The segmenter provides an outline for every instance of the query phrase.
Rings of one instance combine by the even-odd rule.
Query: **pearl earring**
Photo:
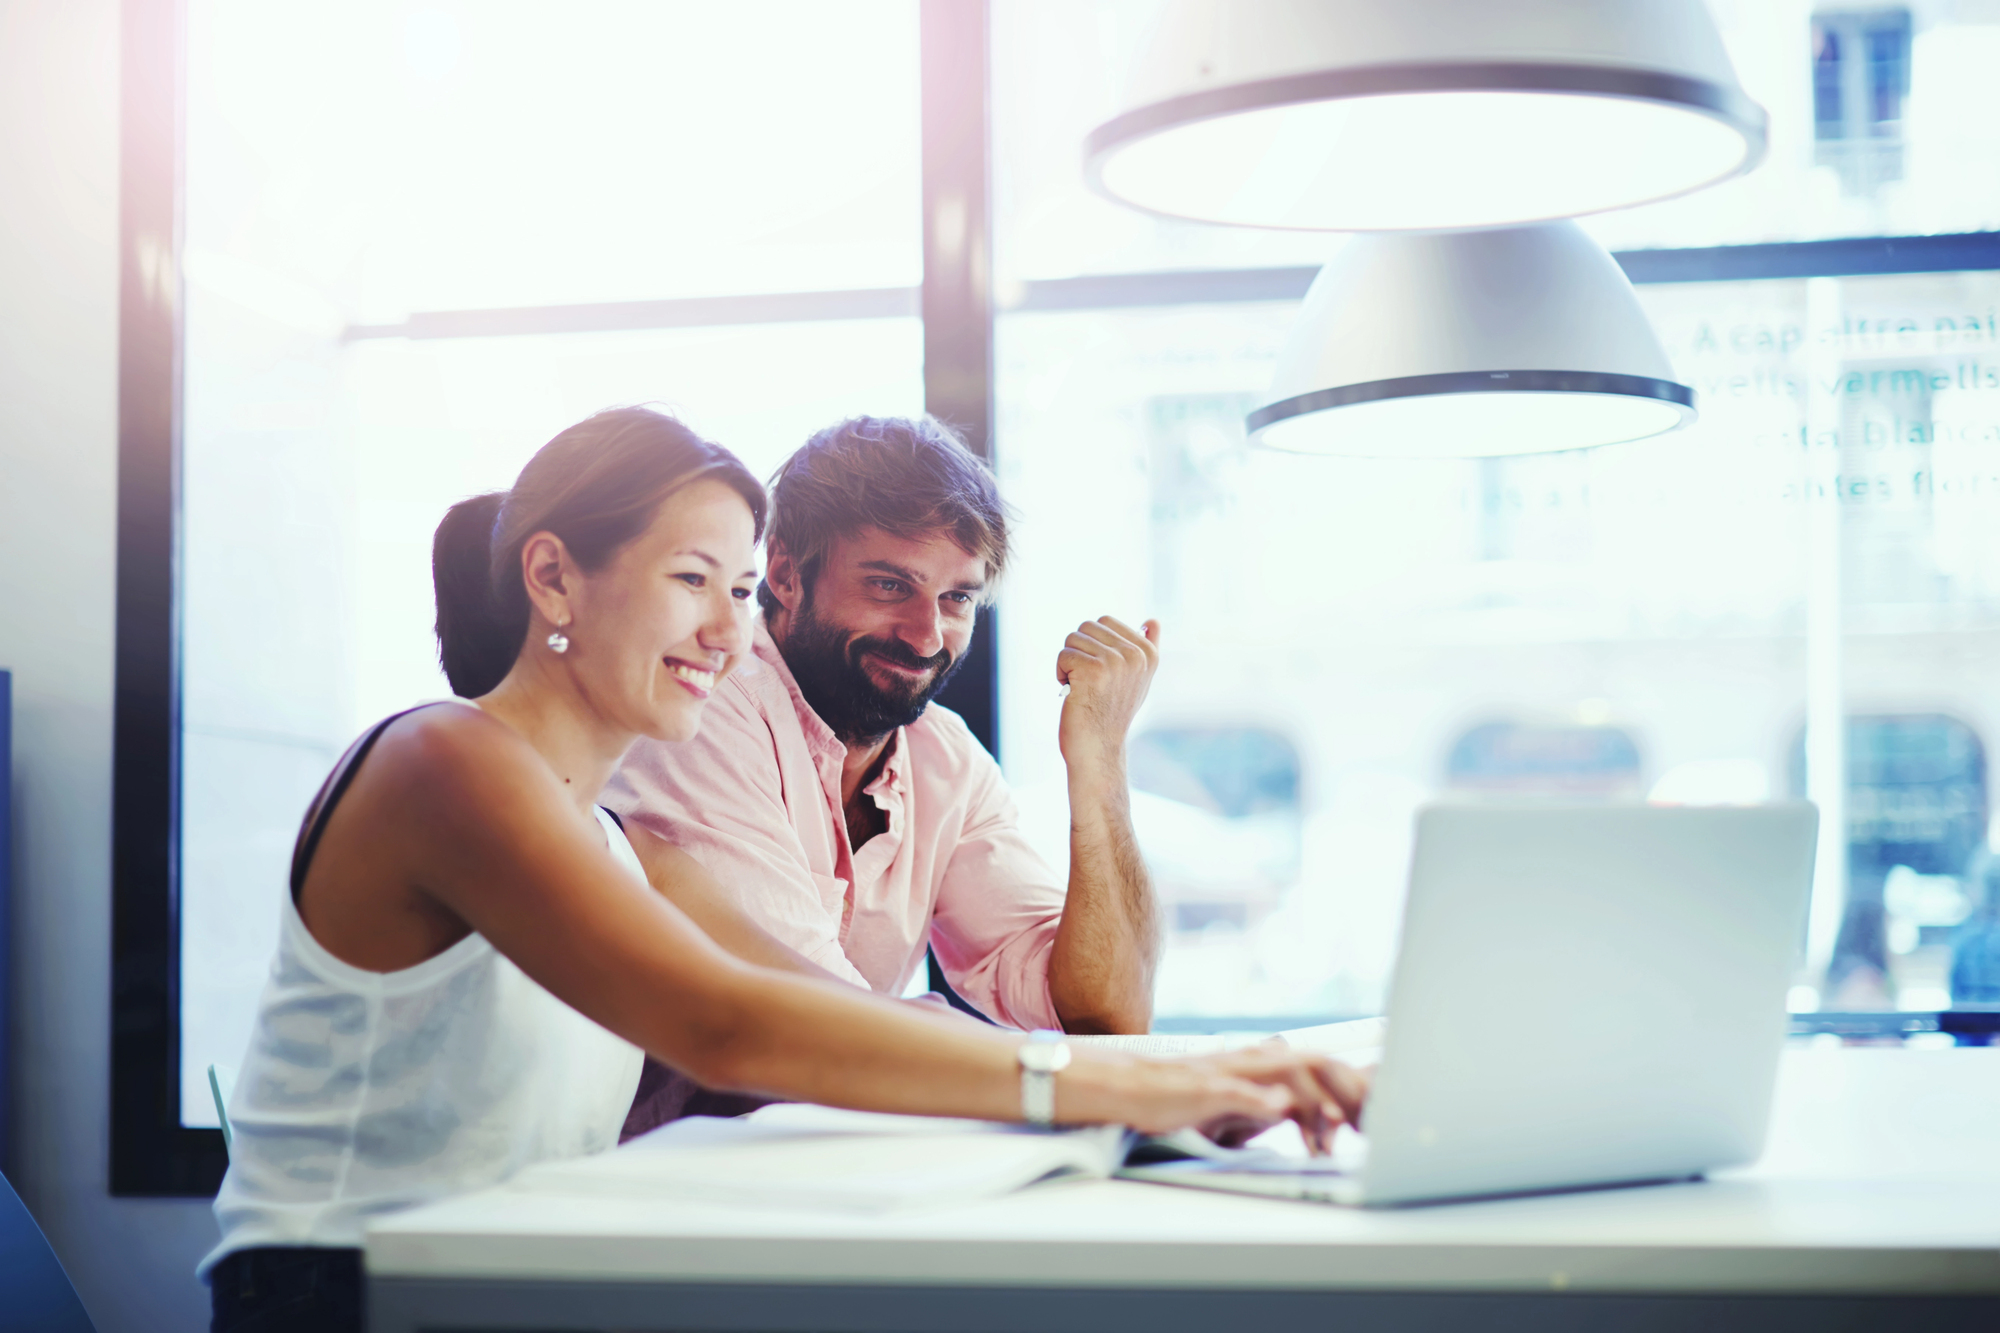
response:
[[[546,642],[549,648],[558,655],[566,653],[570,645],[570,640],[562,631],[564,627],[559,627],[548,636]]]

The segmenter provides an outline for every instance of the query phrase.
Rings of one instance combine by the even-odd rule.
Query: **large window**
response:
[[[1437,797],[1494,792],[1697,802],[1812,796],[1829,816],[1796,1008],[1925,1009],[1994,998],[1985,746],[2000,730],[2000,294],[1999,236],[1882,244],[1826,238],[1964,232],[2000,225],[2000,142],[1958,69],[2000,47],[2000,27],[1950,5],[1830,10],[1759,0],[1714,6],[1741,77],[1772,114],[1771,158],[1750,176],[1689,198],[1587,221],[1608,245],[1670,250],[1629,258],[1645,305],[1703,414],[1695,429],[1638,445],[1515,460],[1393,462],[1296,457],[1250,449],[1241,420],[1265,385],[1312,268],[1339,239],[1192,226],[1121,211],[1084,191],[1074,145],[1113,109],[1152,6],[1028,2],[995,9],[996,459],[1024,528],[1002,620],[1002,756],[1044,850],[1063,856],[1063,797],[1047,659],[1077,620],[1107,611],[1165,620],[1167,660],[1136,733],[1134,813],[1172,931],[1157,1002],[1164,1023],[1201,1025],[1377,1012],[1392,965],[1413,810]]]
[[[1003,755],[1049,852],[1061,855],[1064,807],[1046,658],[1077,619],[1111,608],[1166,621],[1167,660],[1139,728],[1142,745],[1179,746],[1180,762],[1134,763],[1138,822],[1175,927],[1158,1003],[1168,1017],[1366,1013],[1380,1006],[1393,953],[1411,815],[1421,802],[1457,791],[1717,801],[1813,794],[1835,815],[1842,798],[1794,760],[1820,702],[1853,714],[1845,798],[1855,847],[1821,862],[1824,921],[1841,952],[1827,1006],[1946,1005],[1949,932],[1897,930],[1883,887],[1893,871],[1963,877],[1987,838],[1980,736],[2000,735],[2000,340],[1985,322],[2000,300],[2000,273],[1647,285],[1641,296],[1703,411],[1693,430],[1632,446],[1511,460],[1369,461],[1310,458],[1249,449],[1240,426],[1295,309],[1286,302],[1006,315],[999,326],[999,458],[1010,496],[1026,517],[1003,630]],[[1871,718],[1936,713],[1963,757],[1899,799],[1957,813],[1876,854]],[[1955,926],[1974,906],[1969,893],[1943,885],[1909,926]],[[1234,739],[1190,751],[1190,732]]]
[[[240,1060],[276,938],[279,900],[301,811],[341,750],[373,719],[448,692],[430,628],[429,539],[445,507],[466,495],[507,486],[530,453],[559,429],[606,405],[662,403],[765,475],[811,431],[852,412],[911,414],[924,410],[917,3],[911,0],[832,6],[789,0],[723,5],[605,0],[563,6],[370,0],[336,6],[193,0],[185,4],[184,401],[178,475],[176,884],[179,965],[171,969],[171,1121],[188,1130],[217,1125],[206,1069]]]
[[[1112,111],[1158,5],[1138,0],[758,0],[724,5],[653,0],[360,0],[339,6],[164,0],[129,11],[185,17],[184,66],[164,17],[128,39],[120,630],[114,1187],[143,1193],[212,1187],[221,1160],[204,1070],[238,1058],[270,951],[296,820],[335,756],[370,720],[444,691],[430,632],[428,538],[450,501],[502,485],[554,430],[608,404],[663,401],[764,473],[812,430],[850,412],[945,412],[991,452],[1021,524],[1017,565],[962,685],[990,724],[997,654],[999,749],[1031,833],[1060,864],[1065,820],[1050,660],[1068,627],[1100,612],[1164,619],[1168,657],[1131,747],[1135,820],[1169,910],[1159,1010],[1167,1026],[1373,1012],[1393,958],[1411,812],[1437,795],[1495,792],[1698,802],[1809,795],[1829,813],[1796,1007],[1920,1007],[2000,998],[2000,878],[1990,850],[1988,755],[2000,729],[2000,133],[1980,100],[2000,39],[1990,6],[1713,0],[1743,82],[1773,115],[1770,159],[1742,181],[1586,224],[1623,256],[1703,417],[1691,432],[1597,452],[1508,460],[1391,463],[1279,456],[1247,448],[1241,428],[1331,237],[1174,224],[1113,207],[1082,187],[1081,137]],[[182,288],[161,281],[177,215]],[[165,145],[184,108],[184,167]]]

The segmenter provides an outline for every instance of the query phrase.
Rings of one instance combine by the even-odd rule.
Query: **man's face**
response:
[[[810,706],[848,744],[873,741],[917,719],[960,662],[973,634],[974,615],[986,576],[984,559],[966,552],[945,532],[909,539],[872,528],[833,544],[809,589],[803,589],[785,628],[783,654]]]

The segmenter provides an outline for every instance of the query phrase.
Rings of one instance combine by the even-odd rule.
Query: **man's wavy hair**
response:
[[[989,598],[1008,561],[1008,515],[990,470],[947,424],[927,415],[917,418],[853,417],[815,434],[776,470],[770,482],[771,515],[766,539],[771,550],[783,549],[794,559],[808,594],[833,543],[872,527],[912,539],[943,530],[967,553],[985,560],[986,594]],[[767,613],[780,606],[767,581],[759,584],[758,600]]]

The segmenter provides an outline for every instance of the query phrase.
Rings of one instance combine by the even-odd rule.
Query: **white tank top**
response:
[[[435,957],[398,972],[374,973],[343,963],[315,941],[287,894],[278,949],[229,1110],[233,1135],[230,1165],[214,1205],[223,1240],[200,1264],[202,1275],[229,1252],[257,1246],[355,1247],[372,1216],[499,1183],[534,1162],[592,1154],[615,1145],[641,1076],[642,1052],[551,995],[475,932]],[[643,884],[646,874],[618,824],[601,809],[596,812],[613,857]]]

